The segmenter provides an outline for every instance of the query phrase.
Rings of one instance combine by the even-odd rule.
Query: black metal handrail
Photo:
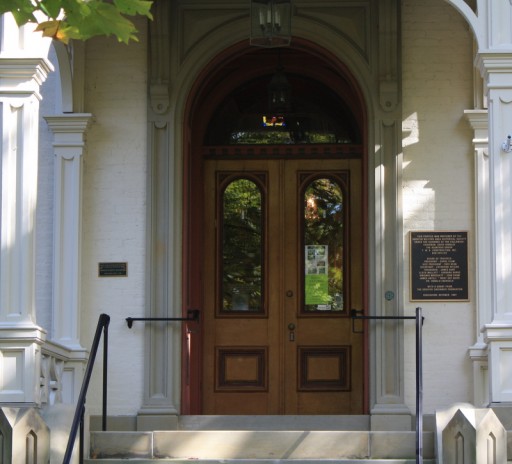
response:
[[[79,463],[83,464],[84,422],[85,405],[87,392],[95,361],[96,355],[99,346],[102,330],[104,334],[103,365],[103,389],[102,412],[102,430],[106,432],[107,404],[107,374],[108,352],[108,328],[110,321],[110,317],[105,314],[101,314],[99,318],[89,357],[77,403],[69,437],[63,461],[63,464],[69,464],[74,447],[78,429],[80,426],[79,457]]]
[[[126,318],[127,326],[131,329],[133,325],[133,322],[138,321],[158,322],[159,321],[165,322],[180,321],[199,321],[199,316],[200,312],[196,309],[187,310],[187,317],[173,318],[156,317],[152,318],[142,318],[144,317],[138,318],[130,317]]]
[[[417,307],[415,316],[357,316],[358,310],[351,310],[351,319],[390,320],[399,320],[414,319],[416,322],[416,464],[423,464],[423,382],[422,359],[422,327],[424,319],[422,315],[422,308]]]

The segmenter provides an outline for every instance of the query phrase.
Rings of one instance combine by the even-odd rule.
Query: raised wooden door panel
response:
[[[286,414],[351,414],[362,413],[364,384],[363,339],[361,334],[353,334],[349,313],[351,307],[362,307],[363,276],[362,227],[362,193],[360,160],[295,160],[288,162],[284,180],[289,196],[284,214],[288,229],[297,231],[295,240],[287,240],[285,251],[285,262],[293,265],[294,273],[286,273],[285,287],[294,295],[286,299],[284,311],[287,325],[293,324],[295,328],[292,342],[285,343],[285,379],[286,384],[285,410]],[[308,235],[305,230],[308,216],[312,216],[309,227],[323,229]],[[311,294],[315,282],[326,287],[319,295]],[[340,232],[332,238],[324,231],[330,227]],[[331,268],[341,264],[342,278]],[[319,257],[308,257],[307,253],[316,252],[315,247],[320,253]],[[329,270],[323,269],[324,261]]]
[[[280,381],[278,331],[279,333],[278,271],[280,258],[280,248],[273,238],[279,229],[279,225],[268,218],[279,216],[278,171],[274,163],[262,162],[245,162],[211,161],[205,165],[205,216],[204,239],[205,246],[204,277],[204,311],[203,414],[276,414],[279,410],[276,386]],[[251,234],[259,235],[259,248]],[[259,219],[254,219],[259,205]],[[238,220],[231,215],[240,215]]]
[[[353,304],[361,307],[363,266],[360,162],[356,160],[262,160],[228,161],[206,161],[205,177],[204,268],[204,301],[203,414],[338,414],[363,413],[363,341],[360,334],[352,334],[349,310]]]

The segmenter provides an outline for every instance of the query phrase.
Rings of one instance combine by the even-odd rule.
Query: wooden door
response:
[[[364,368],[362,335],[351,331],[350,307],[362,308],[364,267],[361,163],[356,159],[334,160],[280,160],[210,160],[205,163],[204,272],[204,301],[202,409],[204,414],[359,414],[363,412]]]

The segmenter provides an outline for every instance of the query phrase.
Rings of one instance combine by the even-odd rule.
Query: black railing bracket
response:
[[[133,326],[133,322],[137,321],[156,322],[165,322],[182,321],[186,321],[199,322],[199,318],[200,312],[198,309],[188,309],[187,312],[187,317],[183,318],[158,318],[160,317],[152,318],[140,318],[130,317],[126,318],[127,325],[130,330]]]

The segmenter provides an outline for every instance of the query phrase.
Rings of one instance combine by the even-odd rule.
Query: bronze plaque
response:
[[[98,277],[127,277],[127,262],[100,262],[98,265]]]
[[[411,301],[469,301],[468,278],[468,233],[464,231],[416,231],[410,233],[410,269]]]

